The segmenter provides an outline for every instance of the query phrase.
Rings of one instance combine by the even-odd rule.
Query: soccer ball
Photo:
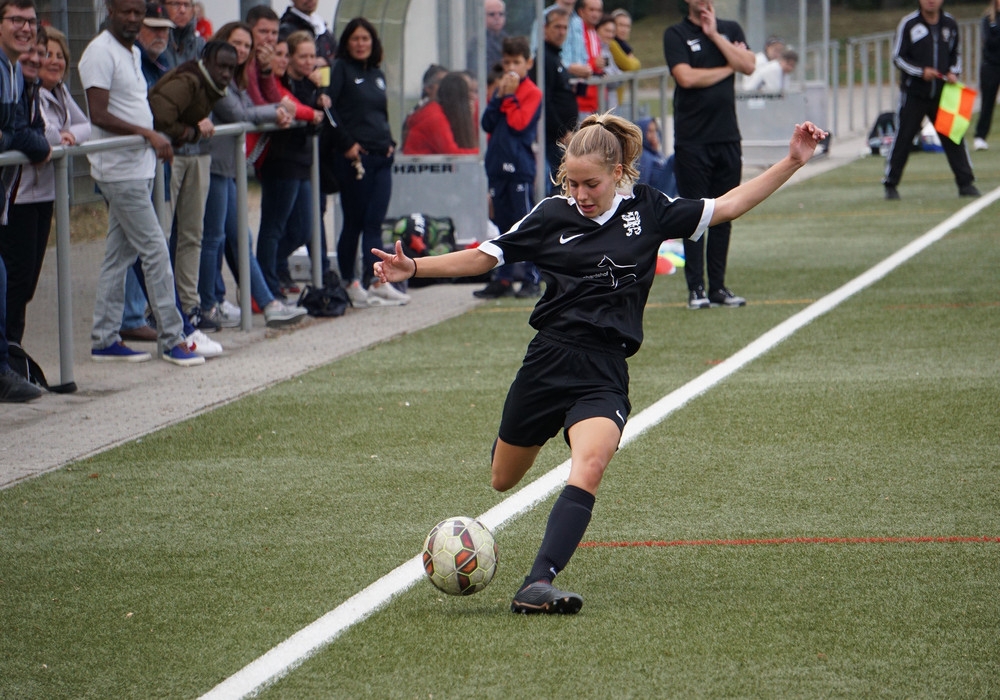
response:
[[[433,527],[424,542],[422,559],[426,575],[437,588],[449,595],[470,595],[483,589],[490,583],[496,571],[498,559],[498,549],[492,533],[479,521],[466,517],[453,517],[442,521]]]

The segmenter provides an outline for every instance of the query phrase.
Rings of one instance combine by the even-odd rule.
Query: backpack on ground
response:
[[[894,141],[898,126],[895,112],[882,112],[877,118],[868,136],[868,142],[872,155],[888,155]]]
[[[385,219],[382,225],[383,245],[387,251],[393,251],[396,241],[400,241],[405,255],[414,259],[434,255],[440,255],[457,250],[453,220],[449,217],[435,217],[419,213],[414,213],[403,217]],[[440,280],[428,278],[410,279],[409,286],[418,287],[433,284]]]
[[[21,346],[15,343],[10,343],[8,350],[8,362],[10,367],[29,382],[37,387],[56,393],[72,393],[78,390],[74,382],[50,386],[41,367]]]
[[[298,301],[298,306],[305,308],[308,314],[315,317],[338,317],[345,314],[347,307],[351,304],[349,296],[341,284],[339,276],[331,270],[324,275],[324,286],[319,288],[308,285],[303,289]]]

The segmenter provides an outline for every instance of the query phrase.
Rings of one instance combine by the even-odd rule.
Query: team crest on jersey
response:
[[[386,89],[386,84],[383,78],[379,77],[377,77],[375,81],[377,86],[380,90],[385,91]]]
[[[631,212],[627,212],[621,215],[627,238],[628,237],[641,235],[641,222],[639,213],[636,210]]]

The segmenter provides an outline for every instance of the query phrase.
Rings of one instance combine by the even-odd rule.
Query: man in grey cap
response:
[[[162,4],[155,2],[147,2],[146,7],[146,15],[136,41],[142,56],[142,70],[147,82],[150,87],[166,73],[170,67],[162,55],[168,47],[170,35],[170,30],[176,26],[168,17]]]

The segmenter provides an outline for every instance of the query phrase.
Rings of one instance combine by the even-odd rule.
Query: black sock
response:
[[[525,579],[524,586],[540,580],[551,581],[566,566],[582,538],[589,524],[595,500],[594,495],[575,486],[566,485],[551,510],[543,540],[531,570]]]

